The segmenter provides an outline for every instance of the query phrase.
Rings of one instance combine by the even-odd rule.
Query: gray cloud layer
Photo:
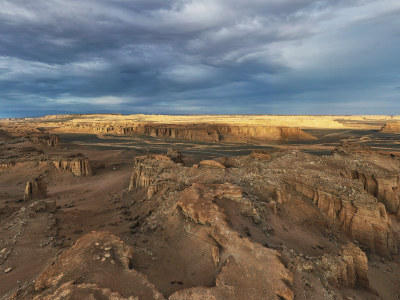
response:
[[[112,112],[133,113],[228,113],[329,114],[400,113],[400,59],[400,2],[396,0],[339,0],[335,1],[297,0],[83,0],[14,0],[10,1],[0,0],[0,117],[65,113]]]

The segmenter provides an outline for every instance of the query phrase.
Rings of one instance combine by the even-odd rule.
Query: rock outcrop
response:
[[[167,156],[173,161],[176,163],[183,163],[182,156],[181,152],[178,150],[173,148],[169,148],[167,151],[166,156]]]
[[[25,200],[39,198],[45,198],[47,195],[47,187],[46,183],[43,178],[39,176],[40,177],[35,178],[31,181],[27,182],[25,190],[24,197]]]
[[[383,126],[380,131],[380,132],[385,133],[400,133],[400,122],[396,122],[392,123],[388,123]]]
[[[219,168],[224,169],[226,168],[223,164],[215,160],[204,160],[200,162],[199,165],[203,166]]]
[[[159,166],[164,165],[174,164],[170,157],[163,155],[149,155],[147,156],[140,156],[135,158],[134,167],[131,177],[129,188],[130,192],[135,188],[145,187],[147,188],[151,186],[154,178],[156,178],[159,173]],[[159,188],[153,186],[153,192]],[[155,163],[158,167],[153,167]]]
[[[400,192],[399,186],[400,182],[400,175],[389,177],[390,176],[383,177],[379,177],[373,174],[366,174],[356,170],[352,170],[348,175],[350,178],[360,180],[363,184],[365,189],[368,193],[372,195],[385,205],[388,212],[392,213],[396,213],[399,209],[400,202],[399,198]]]
[[[245,238],[240,237],[238,233],[231,229],[226,220],[227,218],[222,209],[214,203],[214,199],[219,198],[241,197],[241,188],[228,184],[220,185],[210,185],[194,184],[182,192],[178,204],[184,214],[194,222],[207,226],[208,234],[213,237],[222,249],[227,252],[228,258],[216,280],[216,286],[211,288],[197,287],[176,292],[169,299],[173,300],[186,299],[293,299],[294,295],[289,286],[292,282],[292,275],[283,265],[279,259],[280,255],[277,251],[266,248]],[[220,260],[214,256],[214,261]]]
[[[80,154],[76,154],[78,155],[71,155],[67,157],[63,157],[57,160],[53,161],[54,166],[58,169],[65,170],[73,173],[74,175],[79,176],[91,176],[93,173],[90,165],[89,160],[82,155]]]
[[[190,168],[174,164],[168,157],[160,156],[146,156],[137,158],[131,179],[130,190],[137,188],[146,188],[148,199],[172,185],[186,186],[188,184],[210,180],[224,180],[224,178],[252,186],[252,192],[257,191],[261,197],[268,197],[268,203],[262,206],[277,212],[277,205],[284,205],[290,202],[297,195],[291,190],[293,189],[306,197],[331,219],[336,221],[344,232],[352,239],[357,241],[364,247],[383,256],[388,256],[397,253],[397,239],[392,226],[392,222],[387,213],[384,205],[366,191],[362,185],[357,181],[345,176],[340,176],[337,171],[330,171],[330,166],[334,161],[336,169],[338,163],[342,164],[344,157],[328,157],[324,160],[307,154],[301,154],[294,152],[274,152],[269,159],[259,159],[252,156],[234,159],[230,161],[234,167],[225,169],[208,167]]]
[[[345,286],[353,288],[357,286],[367,288],[369,287],[368,270],[368,261],[364,252],[358,247],[352,243],[343,246],[338,256],[328,255],[324,255],[316,264],[320,266],[324,272],[326,277],[331,285],[338,287]]]
[[[381,255],[388,256],[391,254],[397,254],[397,244],[395,235],[393,234],[391,221],[387,215],[385,207],[382,203],[378,203],[375,198],[366,193],[357,196],[356,194],[348,195],[335,191],[329,190],[326,186],[318,185],[318,183],[308,184],[303,181],[297,180],[292,180],[287,182],[298,191],[311,200],[323,211],[331,218],[338,221],[344,231],[352,238],[358,241],[360,244]]]
[[[54,134],[32,134],[34,135],[30,135],[29,138],[33,144],[42,144],[51,147],[55,147],[59,144],[60,140],[59,136]]]

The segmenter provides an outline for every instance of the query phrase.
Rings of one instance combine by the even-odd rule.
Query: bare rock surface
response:
[[[368,261],[364,252],[358,247],[351,243],[347,245],[343,246],[338,256],[330,255],[324,255],[316,264],[323,269],[326,277],[331,284],[338,286],[344,286],[353,287],[360,286],[365,288],[369,288],[368,269]]]
[[[279,259],[279,253],[240,237],[238,233],[232,230],[226,222],[226,217],[220,207],[213,203],[215,197],[225,198],[242,196],[240,192],[232,194],[232,190],[241,190],[228,184],[211,186],[195,184],[182,192],[179,205],[182,209],[183,213],[197,223],[208,226],[209,233],[217,242],[228,257],[226,262],[216,280],[216,287],[210,288],[195,288],[175,293],[169,299],[186,299],[190,296],[194,299],[204,299],[208,297],[218,299],[227,299],[248,297],[255,299],[293,299],[294,295],[290,288],[292,277],[289,271],[284,267]]]

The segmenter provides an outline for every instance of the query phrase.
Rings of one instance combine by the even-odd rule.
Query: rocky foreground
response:
[[[400,222],[400,161],[398,157],[348,143],[340,144],[331,155],[317,156],[293,150],[255,151],[249,155],[188,163],[177,150],[170,149],[166,155],[154,154],[141,155],[129,153],[79,150],[86,153],[77,155],[56,147],[62,142],[56,138],[26,138],[3,131],[0,161],[1,208],[0,221],[0,270],[1,294],[3,299],[397,299],[400,295]]]

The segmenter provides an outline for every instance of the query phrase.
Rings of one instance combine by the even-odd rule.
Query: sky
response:
[[[0,0],[0,117],[31,117],[53,114],[87,113],[162,114],[400,114],[400,0],[394,0],[191,0]]]

